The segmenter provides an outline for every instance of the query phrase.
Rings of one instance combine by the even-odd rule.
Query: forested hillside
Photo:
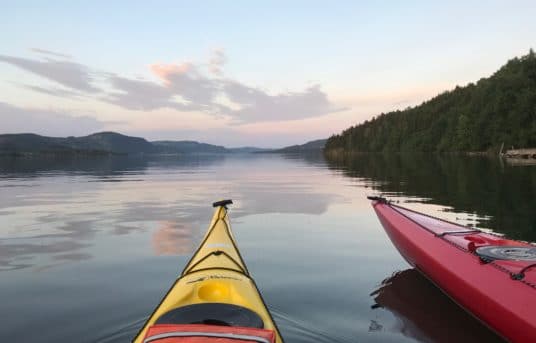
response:
[[[56,155],[60,156],[83,155],[135,154],[174,154],[178,155],[187,154],[218,154],[239,152],[246,153],[264,150],[253,147],[249,147],[228,149],[222,146],[215,145],[193,141],[157,141],[149,142],[143,138],[128,136],[113,132],[102,132],[80,137],[48,137],[30,133],[16,134],[0,134],[0,155]]]
[[[195,141],[185,141],[152,141],[151,143],[157,148],[160,153],[223,153],[229,152],[225,147],[221,146],[204,143],[202,143]]]
[[[381,114],[371,120],[350,128],[328,139],[325,149],[326,153],[355,152],[385,152],[389,151],[443,152],[451,151],[458,152],[498,150],[504,141],[505,147],[536,147],[536,57],[532,48],[526,56],[512,59],[489,78],[484,78],[474,83],[445,92],[415,107]]]
[[[310,141],[300,145],[295,145],[289,146],[271,151],[271,152],[282,153],[300,153],[317,152],[321,152],[325,145],[327,139],[319,139],[317,140]]]
[[[157,151],[155,147],[143,138],[127,136],[113,132],[101,132],[82,137],[50,137],[33,134],[4,134],[0,135],[0,154],[22,154],[26,153],[41,154],[39,153],[50,154],[70,155],[73,154],[100,154],[117,153],[121,154],[138,153],[153,153]]]

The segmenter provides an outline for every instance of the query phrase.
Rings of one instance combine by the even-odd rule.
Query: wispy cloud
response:
[[[53,96],[65,98],[79,98],[84,95],[78,92],[69,90],[64,88],[56,87],[47,87],[49,88],[39,86],[24,84],[23,83],[22,87],[37,92]]]
[[[173,95],[171,91],[164,87],[156,83],[144,80],[125,78],[111,73],[107,78],[113,90],[102,96],[101,100],[111,103],[126,109],[133,110],[148,111],[160,108],[174,108],[174,104],[171,99]]]
[[[188,63],[180,64],[154,64],[150,66],[152,72],[163,81],[164,86],[168,89],[175,95],[180,97],[195,108],[204,108],[208,109],[213,103],[214,99],[219,92],[219,81],[205,76],[195,65]]]
[[[4,55],[0,55],[0,62],[4,62],[40,76],[47,79],[58,83],[66,87],[86,93],[95,93],[100,90],[92,85],[93,77],[89,68],[81,64],[66,60],[59,60],[51,58],[45,58],[42,60],[37,60]]]
[[[60,53],[51,51],[49,50],[37,48],[31,48],[30,50],[37,53],[42,54],[48,55],[56,57],[65,58],[72,58],[72,56],[65,54]]]
[[[229,99],[234,103],[239,105],[240,109],[228,111],[231,116],[239,121],[246,122],[280,121],[301,119],[319,116],[343,110],[346,108],[336,106],[330,102],[327,96],[321,89],[319,85],[312,86],[300,92],[288,92],[271,95],[259,89],[246,86],[238,82],[227,79],[224,83],[224,92]]]
[[[2,133],[38,133],[57,136],[84,135],[101,130],[105,125],[105,123],[89,116],[74,117],[66,114],[62,111],[19,107],[0,102],[0,120]]]
[[[213,50],[208,63],[179,63],[175,64],[157,63],[149,65],[149,70],[160,82],[155,82],[147,79],[131,78],[111,73],[98,72],[87,66],[66,59],[65,55],[54,53],[40,49],[33,49],[46,54],[54,54],[55,58],[44,57],[39,60],[0,55],[0,62],[7,63],[55,82],[66,88],[34,86],[23,85],[27,89],[55,96],[74,97],[79,93],[129,110],[148,111],[166,108],[174,109],[180,112],[195,111],[215,116],[226,117],[235,123],[248,123],[272,121],[285,121],[316,117],[345,109],[332,103],[320,85],[309,86],[301,91],[270,93],[260,88],[250,86],[228,77],[224,77],[223,68],[227,60],[223,49]]]

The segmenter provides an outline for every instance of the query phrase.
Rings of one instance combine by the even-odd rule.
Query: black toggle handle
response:
[[[387,199],[383,197],[379,196],[367,196],[367,199],[380,202],[383,203],[388,203]]]
[[[227,200],[223,200],[215,202],[211,205],[214,207],[217,207],[221,206],[225,207],[230,204],[233,204],[233,201],[230,199],[225,199]]]

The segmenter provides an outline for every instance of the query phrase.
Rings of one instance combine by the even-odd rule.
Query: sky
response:
[[[196,140],[231,147],[243,146],[280,147],[328,137],[381,113],[417,105],[439,93],[490,75],[513,57],[523,55],[536,46],[536,1],[528,1],[225,1],[8,1],[0,4],[0,133],[30,132],[53,136],[79,136],[101,131],[115,131],[148,139]]]

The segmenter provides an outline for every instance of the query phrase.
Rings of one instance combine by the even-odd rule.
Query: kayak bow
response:
[[[283,343],[282,339],[275,323],[254,281],[251,277],[238,249],[230,229],[226,205],[231,204],[232,200],[224,200],[213,204],[216,209],[205,237],[179,277],[175,282],[134,339],[133,343],[212,342],[227,342],[231,343],[246,342]]]
[[[446,221],[393,204],[382,198],[370,197],[375,211],[388,236],[403,257],[462,307],[507,340],[515,342],[536,342],[536,246],[525,242],[510,240],[498,235]]]

